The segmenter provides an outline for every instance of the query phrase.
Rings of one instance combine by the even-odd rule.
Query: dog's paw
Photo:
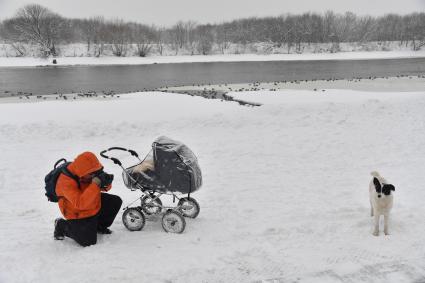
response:
[[[375,236],[379,236],[379,231],[374,231],[372,234]]]
[[[385,236],[386,235],[390,235],[389,231],[384,231]]]

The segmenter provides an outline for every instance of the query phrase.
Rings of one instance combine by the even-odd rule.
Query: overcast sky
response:
[[[170,26],[180,20],[191,20],[201,23],[216,23],[241,18],[255,16],[259,17],[266,16],[276,16],[287,13],[320,12],[331,10],[340,13],[351,11],[359,15],[382,15],[388,13],[406,14],[413,12],[425,12],[425,0],[205,0],[77,0],[0,0],[0,20],[13,16],[17,9],[29,3],[38,3],[66,17],[83,18],[100,15],[110,18],[120,18],[131,21],[162,26]]]

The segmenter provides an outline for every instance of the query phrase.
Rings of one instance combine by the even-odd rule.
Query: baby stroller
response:
[[[164,136],[161,136],[154,141],[150,152],[142,161],[134,150],[127,149],[120,147],[113,147],[103,151],[99,154],[105,158],[110,159],[124,170],[122,175],[125,186],[132,191],[140,190],[142,195],[137,199],[124,208],[122,219],[126,228],[131,231],[140,231],[145,225],[146,216],[163,214],[162,219],[162,227],[166,232],[177,233],[181,233],[184,231],[186,224],[184,217],[196,218],[200,211],[200,207],[197,201],[190,195],[202,186],[202,174],[195,155],[187,146]],[[123,167],[121,161],[114,157],[110,157],[105,153],[116,150],[126,151],[139,160],[137,164],[127,168]],[[178,200],[177,206],[173,207],[163,206],[160,196],[169,195],[173,197],[173,203]],[[140,205],[133,207],[129,206],[140,200]],[[180,196],[188,194],[183,197]]]

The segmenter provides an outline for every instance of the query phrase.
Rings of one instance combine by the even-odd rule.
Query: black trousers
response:
[[[81,219],[65,220],[63,229],[66,236],[73,239],[82,246],[88,246],[96,244],[97,240],[97,231],[103,229],[110,227],[119,211],[122,204],[122,201],[120,197],[115,195],[105,193],[101,193],[101,208],[99,212],[95,215],[91,217]]]

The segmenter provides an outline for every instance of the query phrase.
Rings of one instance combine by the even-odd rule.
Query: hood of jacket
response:
[[[84,152],[76,157],[74,161],[68,166],[68,170],[69,170],[80,178],[86,175],[94,172],[99,170],[103,168],[102,164],[101,164],[96,156],[91,152]]]

